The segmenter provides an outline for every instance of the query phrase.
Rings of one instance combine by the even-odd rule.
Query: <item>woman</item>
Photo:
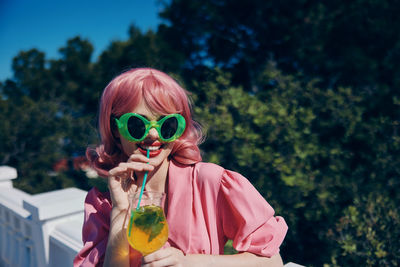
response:
[[[279,248],[287,231],[287,226],[283,218],[274,216],[274,210],[243,176],[214,164],[202,162],[198,145],[202,138],[200,128],[192,119],[187,93],[171,77],[155,69],[142,68],[130,70],[113,79],[103,92],[100,105],[99,126],[102,144],[95,150],[89,148],[86,155],[99,174],[108,178],[109,193],[101,193],[95,188],[89,191],[85,203],[85,219],[83,229],[84,246],[73,262],[75,266],[165,266],[283,266],[282,260],[279,254]],[[170,231],[167,243],[162,249],[143,257],[129,246],[125,234],[124,223],[128,208],[128,193],[136,190],[141,187],[146,171],[148,174],[144,190],[151,191],[165,192],[167,196],[164,207]],[[234,255],[221,255],[227,239],[233,240],[233,247],[240,252]],[[163,126],[155,126],[156,121]]]

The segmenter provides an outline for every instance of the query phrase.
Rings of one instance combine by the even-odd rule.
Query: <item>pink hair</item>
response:
[[[101,139],[101,145],[94,149],[88,148],[86,153],[89,160],[97,171],[102,176],[108,176],[108,170],[116,166],[121,162],[127,160],[128,156],[124,154],[119,143],[119,139],[114,137],[113,132],[113,119],[133,110],[139,103],[143,99],[149,108],[162,115],[177,113],[181,114],[186,120],[186,128],[184,133],[178,140],[174,141],[172,151],[169,157],[182,164],[193,164],[202,160],[198,146],[201,141],[203,136],[199,126],[191,117],[191,110],[187,91],[180,87],[176,81],[166,74],[160,71],[149,68],[132,69],[119,75],[110,82],[105,89],[101,98],[99,114],[99,128]]]

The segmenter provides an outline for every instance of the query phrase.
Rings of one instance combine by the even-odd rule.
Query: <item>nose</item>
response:
[[[151,128],[149,131],[147,138],[153,140],[157,140],[159,138],[157,130],[155,128]]]

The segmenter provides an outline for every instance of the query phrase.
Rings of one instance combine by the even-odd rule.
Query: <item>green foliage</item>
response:
[[[214,81],[208,81],[200,85],[203,89],[196,89],[205,93],[203,105],[197,105],[195,111],[200,121],[207,126],[207,140],[201,147],[205,152],[205,160],[213,161],[225,167],[242,173],[252,181],[264,196],[274,207],[278,214],[282,214],[291,226],[290,233],[298,243],[301,239],[300,234],[294,226],[305,217],[313,219],[317,210],[304,209],[312,199],[308,199],[317,189],[316,179],[320,174],[319,170],[313,167],[315,159],[319,154],[318,139],[312,132],[312,122],[316,119],[311,107],[304,104],[304,90],[300,83],[295,81],[294,77],[282,75],[270,65],[261,79],[272,80],[277,84],[268,91],[255,95],[249,94],[242,89],[231,86],[228,77],[218,70]],[[281,196],[282,191],[287,194]],[[297,244],[300,249],[302,244]],[[313,90],[310,85],[308,89]]]
[[[398,241],[400,237],[400,215],[398,207],[395,206],[394,202],[384,195],[379,195],[372,193],[367,196],[356,198],[353,205],[348,206],[339,220],[336,225],[336,230],[333,235],[340,247],[337,252],[333,260],[335,266],[396,266],[400,260],[398,253]]]
[[[22,96],[18,103],[12,103],[3,99],[1,102],[0,122],[1,134],[1,157],[2,163],[16,167],[20,177],[25,179],[18,179],[15,185],[28,192],[40,192],[40,188],[44,189],[61,187],[74,185],[66,180],[52,178],[48,173],[56,159],[60,158],[62,154],[60,147],[60,141],[67,137],[63,129],[65,120],[57,116],[57,104],[43,101],[34,101],[26,96]]]

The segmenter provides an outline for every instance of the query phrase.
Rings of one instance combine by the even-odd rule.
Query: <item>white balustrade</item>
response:
[[[0,267],[39,267],[54,266],[61,267],[66,266],[70,267],[74,257],[82,246],[81,235],[81,231],[83,220],[83,203],[87,192],[76,188],[70,188],[32,195],[26,193],[12,186],[12,179],[17,178],[17,173],[15,169],[5,166],[0,166]]]
[[[82,247],[81,234],[83,219],[84,198],[88,192],[75,188],[70,188],[32,195],[26,193],[12,186],[12,179],[17,178],[17,173],[15,169],[7,166],[0,166],[0,267],[71,267],[75,256]],[[294,263],[288,263],[284,267],[300,267],[302,266]]]

